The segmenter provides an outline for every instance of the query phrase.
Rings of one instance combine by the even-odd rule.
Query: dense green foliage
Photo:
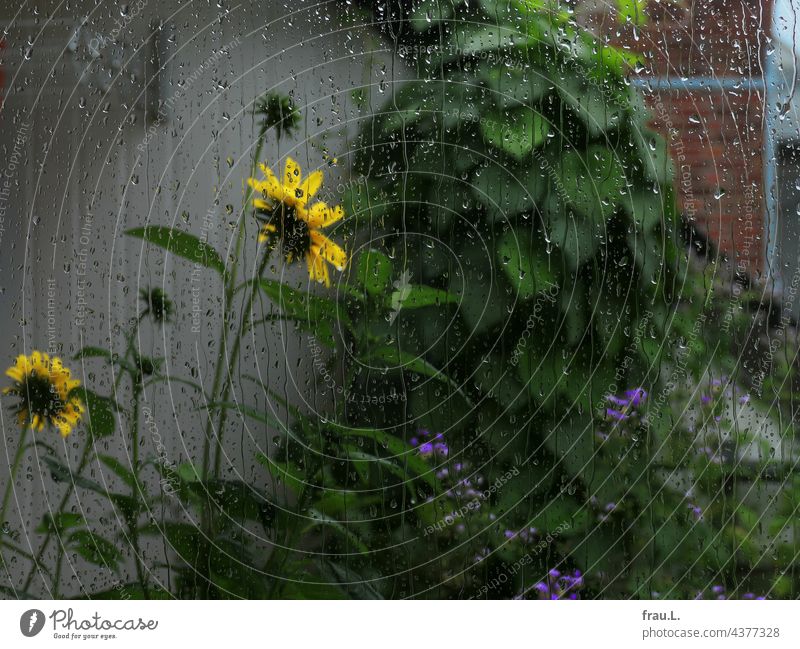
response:
[[[108,363],[118,375],[113,396],[84,392],[92,430],[78,470],[61,465],[50,448],[41,450],[54,479],[104,496],[124,531],[113,541],[96,532],[97,526],[63,509],[42,522],[43,552],[31,562],[37,568],[52,535],[65,539],[70,551],[121,576],[129,558],[137,574],[96,597],[488,597],[680,597],[795,593],[791,576],[777,574],[770,561],[795,562],[789,544],[774,555],[750,486],[779,470],[767,443],[740,422],[755,408],[731,376],[730,326],[714,324],[720,307],[704,276],[692,268],[682,244],[666,142],[648,128],[649,113],[628,78],[637,58],[605,45],[575,26],[569,14],[533,0],[431,1],[373,5],[376,19],[418,78],[389,87],[386,104],[367,119],[359,137],[345,224],[351,229],[351,262],[335,293],[300,289],[269,278],[267,245],[255,276],[243,278],[206,243],[179,228],[144,226],[127,233],[200,266],[226,289],[215,385],[165,374],[163,359],[144,357],[136,347],[138,328],[149,318],[154,326],[169,326],[175,306],[160,289],[142,292],[144,306],[121,355],[89,346],[78,356]],[[139,434],[153,422],[139,398],[151,385],[180,381],[207,420],[204,456],[175,466],[162,456],[137,458]],[[318,410],[293,403],[237,368],[242,336],[284,336],[291,328],[308,340],[303,369]],[[254,459],[269,477],[264,485],[229,479],[220,468],[227,417],[263,426],[271,438]],[[112,437],[118,420],[126,427],[133,460],[129,468],[108,454],[95,456],[115,477],[113,489],[82,476],[94,439]],[[271,130],[279,140],[294,128],[300,117],[289,99],[270,95],[257,105],[262,116],[253,167]],[[157,585],[144,569],[139,552],[141,538],[164,538],[169,582]],[[793,524],[797,499],[789,489],[767,531],[778,536]],[[258,406],[238,398],[253,391],[264,397]],[[114,402],[123,379],[132,399]],[[639,3],[624,3],[637,22]],[[242,213],[253,216],[248,192]],[[245,309],[233,298],[246,294]]]

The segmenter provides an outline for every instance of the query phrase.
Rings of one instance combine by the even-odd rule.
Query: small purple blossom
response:
[[[733,599],[727,594],[725,585],[713,585],[710,590],[711,599],[722,600],[728,600]],[[751,592],[742,594],[741,599],[748,600],[765,600],[766,596],[757,596]],[[700,591],[695,598],[699,600],[705,599],[706,591]]]
[[[578,569],[570,573],[564,574],[555,569],[553,569],[548,572],[546,579],[535,584],[533,588],[537,593],[540,599],[547,599],[554,600],[567,599],[574,600],[579,599],[579,595],[578,591],[583,587],[584,583],[582,573]]]
[[[624,396],[607,395],[606,400],[612,405],[605,410],[607,418],[620,422],[627,420],[636,413],[636,409],[641,406],[648,396],[646,391],[641,386],[633,389],[625,391]]]
[[[697,520],[703,520],[703,512],[702,508],[696,505],[690,503],[688,506],[690,510],[694,516]]]

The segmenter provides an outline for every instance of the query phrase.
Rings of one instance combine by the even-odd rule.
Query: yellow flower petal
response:
[[[302,199],[304,203],[306,201],[311,197],[315,195],[321,186],[323,181],[323,173],[319,170],[313,172],[307,176],[305,180],[304,179],[300,185],[300,189],[303,191],[303,195]]]
[[[340,220],[344,217],[344,210],[340,205],[332,208],[323,202],[317,202],[308,210],[305,219],[311,228],[325,228]]]
[[[347,263],[347,254],[342,248],[319,232],[311,230],[310,235],[312,242],[312,249],[316,249],[321,257],[330,263],[340,271],[344,269]]]
[[[265,175],[265,180],[260,180],[253,178],[248,178],[248,185],[256,192],[260,193],[263,198],[272,198],[276,200],[282,200],[284,193],[283,188],[270,169],[262,164],[262,170]]]
[[[292,157],[287,157],[285,166],[283,182],[285,189],[292,191],[300,185],[301,181],[301,169],[298,163]]]
[[[326,287],[330,287],[330,280],[327,267],[324,262],[323,258],[311,250],[306,256],[309,269],[309,274],[311,279],[320,283],[323,283]]]
[[[254,199],[253,204],[255,208],[270,211],[274,209],[274,206],[266,201],[259,199]]]

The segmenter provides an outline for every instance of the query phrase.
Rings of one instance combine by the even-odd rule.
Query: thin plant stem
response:
[[[239,260],[244,243],[245,229],[245,219],[241,218],[238,226],[236,246],[230,270],[226,272],[226,281],[222,313],[221,334],[221,339],[218,351],[211,394],[211,402],[215,403],[220,392],[223,375],[223,368],[227,355],[227,337],[226,332],[227,318],[237,287],[236,283]],[[209,475],[211,454],[211,441],[213,430],[212,418],[209,414],[206,425],[202,465],[202,479],[208,479]],[[255,176],[258,164],[266,137],[266,131],[261,130],[258,137],[251,166],[251,176]],[[245,195],[242,214],[247,210],[253,195],[253,188],[248,185]]]
[[[134,385],[133,408],[131,427],[132,451],[132,464],[133,484],[131,488],[132,497],[136,504],[136,509],[129,514],[129,536],[135,560],[136,573],[145,599],[149,599],[144,570],[141,559],[141,552],[139,543],[138,522],[140,511],[139,502],[139,496],[141,492],[138,469],[139,469],[139,401],[142,389],[141,383],[137,380]]]
[[[299,497],[295,509],[296,515],[290,530],[284,542],[284,547],[277,550],[271,555],[267,563],[266,572],[275,576],[270,592],[270,599],[275,598],[279,593],[284,583],[278,576],[288,561],[294,545],[298,531],[301,527],[302,512],[310,500],[312,491],[315,487],[310,483],[322,467],[322,461],[317,461],[309,475],[309,480]],[[270,564],[274,564],[274,568],[270,569]]]
[[[5,491],[2,504],[2,508],[0,508],[0,524],[4,524],[12,490],[13,485],[16,479],[17,473],[21,464],[26,446],[26,440],[27,426],[20,436],[19,442],[11,467],[10,479]]]
[[[9,483],[7,484],[0,509],[0,525],[4,529],[0,530],[0,534],[5,534],[6,516],[11,495],[16,478],[24,455],[24,451],[26,447],[27,427],[25,427],[21,433],[17,449],[12,462]],[[4,566],[5,564],[5,559],[0,557]],[[0,545],[0,554],[2,554],[2,545]]]
[[[33,564],[27,576],[22,590],[27,591],[30,586],[35,575],[39,569],[43,557],[48,547],[53,534],[52,526],[46,534],[41,546],[34,559]],[[93,438],[88,434],[75,473],[80,476],[90,458],[93,445]],[[126,350],[124,360],[128,360],[133,349],[133,341],[145,316],[144,312],[138,317],[135,325],[129,333],[126,342]],[[56,518],[62,513],[75,487],[75,481],[71,480],[62,498],[56,511]],[[115,398],[123,377],[128,372],[122,364],[115,380],[113,394]],[[57,592],[57,581],[60,577],[61,553],[57,561],[57,569],[53,581],[53,591]]]
[[[248,324],[247,317],[251,310],[256,296],[259,291],[259,284],[255,280],[252,285],[245,307],[241,315],[238,329],[231,352],[229,368],[221,397],[223,403],[227,401],[230,394],[233,376],[236,366],[243,336]],[[214,477],[218,478],[221,467],[223,435],[227,409],[221,407],[218,427],[217,444],[214,466]],[[270,256],[270,249],[266,248],[264,252],[256,274],[256,280],[262,276]]]
[[[248,185],[243,202],[242,217],[239,221],[233,259],[229,270],[226,270],[220,333],[220,342],[217,355],[210,399],[211,404],[217,402],[223,378],[223,369],[227,356],[227,315],[230,311],[237,288],[238,265],[244,243],[245,231],[245,221],[244,214],[247,210],[253,195],[253,188]],[[197,478],[206,481],[210,478],[211,444],[213,429],[213,418],[210,411],[206,420],[201,473]],[[206,543],[211,543],[212,531],[211,502],[209,497],[200,511],[200,527]],[[251,177],[255,175],[268,130],[261,128],[258,135],[251,165]],[[204,598],[208,597],[210,582],[209,577],[197,574],[204,581],[198,594]],[[209,554],[206,547],[199,548],[200,564],[208,561]],[[230,372],[225,377],[226,386],[224,390],[227,395]],[[224,415],[219,419],[224,425]]]

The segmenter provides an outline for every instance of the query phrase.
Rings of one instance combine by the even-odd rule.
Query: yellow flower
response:
[[[63,366],[61,359],[55,357],[51,358],[46,354],[35,351],[29,356],[21,355],[17,357],[15,364],[6,371],[6,375],[14,381],[13,385],[5,388],[2,393],[17,396],[20,400],[16,407],[19,424],[41,431],[46,424],[56,426],[63,437],[67,437],[80,419],[84,409],[82,402],[73,394],[73,390],[80,385],[80,381],[70,378],[70,370]]]
[[[278,179],[268,166],[260,164],[265,179],[248,178],[248,185],[262,197],[254,199],[253,204],[264,223],[259,238],[260,243],[275,237],[280,241],[282,253],[289,263],[304,256],[311,279],[331,286],[326,261],[341,271],[347,265],[347,255],[343,249],[320,232],[320,228],[325,228],[344,218],[344,211],[341,206],[331,207],[319,200],[309,206],[309,201],[321,187],[324,173],[316,170],[303,180],[299,164],[291,158],[287,158],[282,180]]]

